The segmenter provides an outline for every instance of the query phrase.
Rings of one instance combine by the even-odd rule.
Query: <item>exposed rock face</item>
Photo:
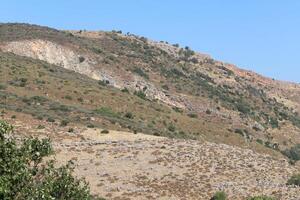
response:
[[[7,52],[11,52],[15,54],[45,61],[51,64],[57,65],[65,68],[88,76],[94,79],[99,80],[104,80],[109,82],[109,84],[117,88],[121,89],[126,87],[135,91],[143,90],[149,99],[156,99],[165,103],[169,105],[179,107],[183,109],[184,105],[166,96],[165,93],[157,88],[151,83],[147,81],[140,77],[134,75],[128,74],[127,78],[118,77],[113,73],[108,70],[101,67],[98,63],[96,58],[91,58],[91,54],[88,55],[83,53],[76,52],[70,48],[50,41],[42,40],[39,39],[35,40],[30,40],[16,41],[10,42],[0,45],[0,50]]]
[[[81,55],[63,46],[49,41],[41,40],[25,40],[23,41],[15,41],[4,44],[1,48],[4,51],[11,52],[18,55],[30,57],[36,59],[42,60],[52,64],[56,65],[78,72],[89,76],[93,78],[99,79],[99,77],[91,66],[94,62],[89,58],[84,55]]]

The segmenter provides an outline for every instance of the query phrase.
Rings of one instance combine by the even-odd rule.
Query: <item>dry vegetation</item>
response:
[[[237,199],[251,195],[267,194],[282,199],[295,196],[299,190],[283,188],[260,190],[258,184],[265,178],[259,177],[261,172],[266,172],[266,180],[273,184],[285,184],[287,178],[296,168],[279,159],[287,158],[294,165],[300,158],[300,115],[300,85],[282,82],[263,77],[254,73],[239,69],[232,65],[216,61],[208,56],[195,52],[188,47],[183,48],[163,42],[156,42],[131,34],[123,34],[117,31],[108,32],[62,31],[40,26],[24,24],[0,24],[0,106],[1,116],[29,134],[48,136],[57,142],[66,137],[71,142],[83,140],[86,136],[81,132],[87,128],[94,128],[106,130],[101,134],[111,138],[113,130],[133,133],[125,136],[126,141],[110,142],[97,145],[70,146],[67,150],[58,145],[58,157],[69,151],[78,155],[78,174],[83,176],[85,171],[95,174],[97,170],[108,170],[110,175],[91,185],[94,191],[99,190],[110,198],[125,197],[154,198],[158,195],[167,199],[180,198],[182,194],[191,195],[181,198],[196,199],[201,194],[206,199],[219,189],[216,185],[232,181],[233,185],[243,180],[244,185],[223,187],[230,197]],[[130,137],[138,137],[140,133],[176,139],[128,141]],[[128,177],[124,174],[127,170],[110,165],[123,162],[127,165],[133,166],[134,172]],[[141,174],[141,170],[151,169],[162,174]],[[103,160],[95,161],[99,152],[103,152]],[[91,160],[100,165],[89,170]],[[220,170],[209,175],[207,170],[217,170],[220,164]],[[84,174],[98,180],[98,175],[92,174]],[[110,182],[113,188],[107,188],[106,182]],[[120,178],[113,173],[121,172]],[[125,183],[129,186],[118,187]],[[99,141],[97,137],[90,140]],[[86,155],[91,159],[85,160]],[[238,174],[234,174],[234,168]]]

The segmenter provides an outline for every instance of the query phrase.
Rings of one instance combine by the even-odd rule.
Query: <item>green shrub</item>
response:
[[[129,119],[133,119],[134,117],[134,116],[131,112],[127,112],[124,116]]]
[[[2,84],[0,84],[0,90],[4,90],[8,87],[6,85]]]
[[[60,126],[62,126],[63,127],[68,125],[69,121],[67,120],[62,120],[60,124]]]
[[[237,102],[236,106],[238,111],[244,114],[249,114],[251,112],[251,108],[250,107],[247,103],[243,102]]]
[[[85,58],[82,56],[79,57],[79,62],[81,63],[85,61]]]
[[[64,98],[68,100],[72,100],[72,97],[70,95],[66,95]]]
[[[198,118],[198,115],[195,113],[188,113],[187,115],[191,118]]]
[[[235,131],[234,132],[242,136],[244,136],[244,131],[240,129],[235,129]]]
[[[282,154],[286,156],[290,159],[294,161],[296,161],[300,160],[300,144],[298,144],[294,146],[289,149],[287,149],[283,151],[282,150]]]
[[[276,118],[270,117],[269,122],[272,128],[278,128],[279,126],[278,120]]]
[[[47,122],[55,122],[55,119],[51,118],[53,117],[48,117],[47,120]]]
[[[119,115],[113,111],[110,107],[101,107],[93,111],[96,113],[104,116],[111,117],[119,117]]]
[[[170,90],[169,89],[168,85],[162,85],[161,87],[166,90]]]
[[[88,124],[87,127],[90,128],[94,128],[96,126],[93,124]]]
[[[50,141],[46,139],[41,140],[32,138],[24,140],[21,144],[17,144],[13,137],[8,139],[7,135],[11,133],[13,129],[11,125],[7,124],[6,122],[0,121],[0,153],[1,157],[0,162],[0,199],[12,200],[15,199],[30,199],[34,200],[41,199],[84,199],[89,200],[93,199],[87,184],[84,180],[79,180],[72,176],[73,170],[73,166],[70,162],[68,165],[57,168],[54,167],[55,164],[53,160],[47,162],[43,162],[43,158],[53,153],[52,147]]]
[[[288,180],[287,185],[293,185],[300,186],[300,174],[296,174],[294,175]]]
[[[82,97],[79,97],[77,100],[82,103],[84,101]]]
[[[16,79],[15,79],[9,82],[9,84],[14,86],[21,87],[25,87],[27,83],[27,78],[18,78]]]
[[[263,140],[259,139],[256,139],[256,142],[262,145],[264,144]]]
[[[74,132],[74,128],[69,128],[68,131],[69,133],[73,133]]]
[[[173,124],[171,124],[168,126],[168,130],[172,132],[173,132],[177,129],[176,128]]]
[[[145,79],[149,79],[149,78],[148,74],[144,72],[141,68],[137,68],[137,67],[133,69],[133,72],[141,76],[142,77],[147,78]]]
[[[212,113],[208,108],[206,111],[206,114],[210,115]]]
[[[38,124],[37,129],[44,129],[46,127],[43,125],[39,125]]]
[[[100,132],[103,134],[108,134],[109,132],[109,130],[105,129]]]
[[[121,90],[121,91],[125,93],[129,93],[129,91],[126,87]]]
[[[175,112],[182,113],[183,113],[183,109],[176,107],[172,107],[172,108]]]
[[[100,80],[99,79],[98,84],[102,86],[107,86],[110,82],[107,80]]]
[[[217,192],[216,192],[211,199],[212,200],[226,200],[227,198],[225,192],[221,191]]]
[[[134,94],[135,95],[141,98],[142,99],[146,100],[146,94],[142,91],[135,91]]]

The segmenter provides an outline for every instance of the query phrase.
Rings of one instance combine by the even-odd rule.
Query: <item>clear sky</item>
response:
[[[188,46],[197,51],[210,54],[214,58],[235,64],[240,67],[252,70],[267,76],[278,79],[300,82],[300,67],[299,63],[300,53],[300,0],[84,0],[3,0],[1,3],[0,22],[25,22],[48,26],[60,29],[112,30],[121,30],[157,40],[163,40],[172,43],[178,43],[184,46]]]

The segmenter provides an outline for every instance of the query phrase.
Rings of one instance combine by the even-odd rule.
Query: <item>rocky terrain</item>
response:
[[[69,160],[74,160],[77,175],[86,178],[90,183],[93,192],[110,199],[208,199],[215,191],[224,190],[231,199],[244,199],[250,196],[265,194],[281,199],[297,199],[299,188],[286,186],[287,179],[299,170],[296,163],[299,159],[297,147],[300,141],[300,85],[267,78],[253,72],[240,69],[234,65],[215,60],[208,55],[195,52],[190,48],[164,42],[158,42],[128,33],[123,35],[121,31],[104,32],[100,31],[62,31],[36,25],[22,24],[0,24],[0,105],[1,117],[16,126],[16,135],[21,138],[30,135],[52,138],[55,146],[59,163]],[[110,130],[104,135],[100,130]]]
[[[296,186],[287,186],[286,183],[291,176],[299,172],[299,165],[291,166],[284,157],[276,157],[265,154],[260,154],[253,151],[227,145],[201,141],[177,139],[171,139],[163,137],[147,135],[140,133],[135,134],[128,132],[110,130],[104,133],[102,129],[77,127],[75,133],[70,133],[58,127],[53,127],[52,131],[42,130],[30,133],[34,136],[51,138],[56,154],[57,165],[61,165],[71,160],[74,164],[76,176],[85,178],[89,183],[93,194],[97,194],[108,199],[199,199],[207,200],[217,191],[225,191],[229,199],[243,200],[256,195],[267,195],[276,199],[299,199],[300,189]],[[15,137],[19,138],[28,137],[28,131],[35,128],[16,120],[15,125]],[[12,120],[4,117],[8,121]]]
[[[250,150],[246,150],[232,147],[227,145],[219,145],[212,143],[202,142],[187,140],[176,140],[157,138],[146,139],[141,136],[134,136],[127,134],[127,138],[115,137],[113,132],[112,137],[99,135],[98,129],[98,139],[79,143],[74,142],[66,144],[62,143],[57,148],[60,153],[56,157],[61,161],[72,159],[76,162],[76,171],[79,176],[85,177],[90,183],[92,187],[92,191],[110,199],[209,199],[217,191],[225,191],[228,195],[228,199],[243,199],[255,195],[267,195],[275,197],[279,199],[298,199],[300,192],[298,188],[285,186],[285,184],[291,175],[297,172],[297,168],[289,166],[286,160],[275,160],[269,156],[257,154]],[[122,137],[125,133],[117,133]],[[89,131],[83,134],[88,135]]]

